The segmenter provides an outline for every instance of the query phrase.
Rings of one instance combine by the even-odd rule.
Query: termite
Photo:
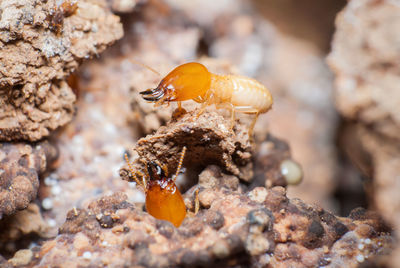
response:
[[[186,150],[184,146],[181,155],[175,175],[171,178],[168,177],[168,170],[166,166],[152,161],[147,163],[147,170],[144,175],[140,170],[135,172],[126,154],[125,155],[125,159],[131,173],[131,177],[136,184],[142,188],[146,196],[145,205],[147,212],[155,218],[171,222],[175,227],[179,227],[186,216],[186,207],[180,192],[175,184],[177,178],[180,172]],[[198,191],[195,191],[195,213],[199,210]],[[139,175],[142,180],[137,179]]]
[[[267,88],[256,80],[248,77],[236,75],[221,75],[212,73],[202,64],[194,62],[190,62],[177,67],[164,77],[156,88],[139,92],[145,100],[156,103],[157,105],[172,102],[178,102],[178,107],[181,108],[181,101],[192,100],[202,104],[198,116],[202,113],[207,106],[214,104],[219,108],[226,107],[230,109],[231,119],[231,127],[233,127],[236,111],[255,115],[254,119],[249,127],[249,135],[251,138],[253,129],[259,115],[266,112],[271,108],[273,101],[271,94]]]
[[[71,16],[76,11],[78,7],[78,3],[68,0],[66,0],[60,4],[54,11],[51,15],[49,19],[49,28],[53,31],[55,31],[58,35],[61,31],[61,29],[64,23],[64,18],[67,17]]]

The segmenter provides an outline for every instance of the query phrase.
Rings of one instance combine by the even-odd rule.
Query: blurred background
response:
[[[303,167],[304,177],[301,185],[288,187],[288,197],[298,198],[309,204],[315,204],[337,215],[347,216],[352,209],[359,207],[378,212],[395,231],[400,227],[400,35],[400,2],[393,0],[192,0],[105,0],[101,7],[119,16],[124,32],[123,37],[95,59],[86,62],[68,80],[77,97],[76,113],[69,111],[73,121],[52,134],[61,154],[53,169],[41,182],[38,192],[38,205],[33,209],[39,223],[31,229],[15,231],[14,238],[3,232],[0,236],[0,253],[9,258],[19,249],[30,247],[39,240],[56,236],[59,228],[65,221],[65,215],[73,207],[85,207],[96,197],[118,191],[127,193],[131,202],[143,201],[143,193],[120,179],[119,170],[123,161],[121,157],[140,137],[157,129],[168,120],[172,110],[158,110],[154,113],[134,101],[134,94],[159,82],[160,77],[137,63],[141,62],[159,71],[162,76],[178,65],[190,61],[209,62],[211,66],[255,78],[268,87],[274,97],[273,109],[260,117],[255,128],[256,140],[263,140],[268,132],[289,144],[292,156]],[[18,213],[1,222],[3,230],[18,222]],[[391,263],[394,268],[400,261],[400,254],[393,253]],[[119,38],[117,34],[104,41],[104,48]],[[149,113],[152,120],[146,121],[140,113]],[[67,69],[62,75],[70,74],[71,70]],[[120,27],[117,17],[115,27]]]

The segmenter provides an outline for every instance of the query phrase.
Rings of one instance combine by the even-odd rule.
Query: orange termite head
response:
[[[181,194],[175,184],[175,180],[181,169],[184,156],[186,151],[186,147],[183,147],[181,155],[175,175],[171,178],[168,177],[168,170],[166,166],[158,164],[157,161],[153,162],[153,161],[146,163],[147,171],[146,175],[141,172],[135,172],[128,158],[127,154],[125,154],[125,159],[131,172],[132,178],[136,183],[142,187],[146,195],[145,206],[149,214],[158,219],[166,220],[174,224],[175,227],[179,227],[186,215],[186,207]],[[139,181],[137,174],[143,178]]]
[[[166,220],[174,224],[174,226],[179,227],[186,215],[186,207],[180,192],[177,188],[173,179],[167,177],[162,167],[155,162],[148,162],[147,167],[149,182],[147,185],[145,206],[149,214],[158,219]]]
[[[198,97],[202,97],[206,94],[210,87],[211,81],[211,75],[205,66],[199,63],[192,62],[178,66],[165,77],[164,77],[156,88],[147,90],[140,92],[145,100],[153,102],[157,102],[161,104],[165,102],[176,101],[183,101],[197,98]]]

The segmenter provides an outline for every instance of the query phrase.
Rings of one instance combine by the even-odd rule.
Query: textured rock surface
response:
[[[214,163],[223,167],[229,172],[240,177],[244,180],[249,181],[253,176],[251,158],[251,145],[249,141],[246,125],[237,122],[232,131],[230,128],[230,122],[216,112],[205,112],[196,119],[197,109],[187,113],[174,121],[169,122],[166,126],[159,128],[153,135],[149,135],[139,140],[137,146],[133,149],[137,154],[134,160],[139,160],[138,164],[142,166],[144,161],[153,161],[157,160],[167,165],[170,170],[176,170],[182,148],[186,145],[187,149],[184,165],[188,167],[202,167]],[[126,175],[126,168],[120,171],[122,175]]]
[[[397,237],[399,237],[400,221],[400,200],[399,196],[400,184],[400,145],[398,142],[395,146],[393,140],[384,137],[373,132],[361,125],[357,125],[354,129],[356,136],[360,141],[361,145],[359,154],[367,155],[363,157],[355,157],[354,161],[364,167],[368,167],[372,173],[368,174],[373,178],[370,191],[373,195],[371,197],[377,209],[384,219],[388,221],[394,228]],[[398,254],[394,251],[392,254],[391,267],[397,267],[399,263]],[[397,243],[397,253],[399,250],[399,246]]]
[[[373,168],[373,188],[374,196],[373,196],[375,204],[384,217],[391,223],[400,228],[400,199],[398,192],[400,189],[399,183],[400,177],[400,144],[394,147],[391,140],[384,139],[380,136],[374,133],[369,131],[363,126],[359,125],[355,130],[356,135],[360,140],[364,150],[369,154],[370,163],[366,162],[363,162],[364,165],[372,164]]]
[[[290,159],[290,153],[289,149],[288,144],[273,137],[270,134],[267,139],[261,143],[258,149],[255,153],[254,157],[255,159],[254,163],[255,167],[254,175],[255,185],[259,186],[261,185],[270,188],[273,186],[287,186],[287,183],[283,175],[281,170],[280,165],[282,161]]]
[[[167,19],[154,21],[150,19],[157,11],[147,11],[143,12],[145,23],[132,15],[126,18],[135,20],[126,23],[136,30],[134,36],[142,36],[137,42],[131,39],[132,35],[121,42],[106,52],[104,58],[87,63],[76,77],[76,84],[79,89],[79,97],[76,104],[77,111],[73,121],[55,133],[55,142],[59,151],[59,158],[54,165],[54,169],[41,181],[37,201],[41,206],[42,217],[49,227],[42,236],[48,237],[57,235],[58,229],[65,221],[66,213],[73,207],[82,208],[99,196],[117,191],[124,191],[129,197],[130,202],[143,201],[143,193],[133,185],[121,180],[118,172],[124,162],[124,153],[134,145],[142,133],[130,124],[135,120],[129,103],[130,97],[130,87],[135,84],[136,74],[144,72],[142,67],[130,62],[130,58],[136,58],[138,51],[142,51],[141,56],[169,62],[170,53],[169,49],[176,51],[185,51],[184,55],[195,55],[196,45],[188,46],[188,40],[194,39],[193,44],[197,44],[198,36],[192,28],[186,28],[182,25],[176,26],[173,33]],[[174,46],[168,47],[161,59],[154,54],[161,48],[149,46],[149,43],[156,44],[155,39],[161,37],[175,39]],[[25,238],[33,243],[37,243],[38,236]],[[8,247],[19,249],[18,244]],[[140,35],[139,31],[146,31],[145,35]],[[133,25],[142,25],[142,28]]]
[[[270,264],[276,267],[334,265],[353,267],[365,260],[384,253],[391,244],[391,237],[384,233],[385,229],[377,217],[362,210],[356,210],[347,218],[338,218],[320,208],[309,206],[298,200],[290,200],[286,197],[284,188],[277,187],[270,190],[258,188],[247,194],[241,194],[235,189],[228,189],[219,185],[212,188],[202,188],[199,195],[201,206],[209,208],[201,210],[196,216],[186,218],[180,228],[174,228],[172,224],[155,219],[137,207],[126,201],[127,197],[121,193],[105,197],[91,203],[87,209],[72,210],[68,213],[66,222],[60,229],[60,235],[56,238],[48,241],[40,248],[33,248],[34,256],[31,264],[44,265],[72,265],[93,266],[110,265],[115,267],[137,265],[147,267],[193,266],[220,267],[228,264],[243,267],[258,267]],[[263,197],[254,198],[254,191],[264,191]]]
[[[337,106],[342,114],[348,118],[358,120],[380,133],[400,141],[400,92],[397,86],[400,82],[399,67],[398,57],[399,59],[400,38],[395,33],[400,27],[400,5],[395,1],[356,0],[350,2],[338,16],[336,22],[337,29],[335,33],[332,50],[329,58],[329,62],[336,75],[335,81]]]
[[[266,83],[282,101],[265,118],[275,119],[274,125],[283,125],[280,133],[289,133],[298,143],[295,159],[308,164],[306,175],[317,169],[312,176],[317,179],[306,186],[316,200],[327,199],[330,183],[317,183],[330,177],[335,171],[326,160],[330,160],[330,151],[324,149],[329,143],[328,134],[332,122],[327,94],[316,89],[329,89],[329,75],[319,56],[296,44],[292,47],[284,46],[293,43],[289,38],[286,43],[274,43],[287,58],[271,56],[269,47],[264,50],[264,61],[245,56],[255,47],[263,48],[269,41],[255,36],[264,33],[253,19],[251,10],[245,15],[225,20],[214,11],[240,10],[237,4],[242,1],[195,1],[215,8],[212,12],[207,9],[198,9],[197,18],[204,20],[202,24],[193,23],[192,16],[182,16],[182,10],[166,9],[156,1],[151,1],[134,13],[122,16],[127,35],[101,58],[85,65],[78,77],[80,91],[75,120],[56,133],[60,156],[53,171],[41,184],[37,204],[41,204],[41,214],[48,227],[37,239],[38,230],[31,229],[35,237],[23,236],[29,247],[10,242],[11,251],[19,249],[9,261],[8,265],[47,266],[155,266],[197,265],[221,267],[228,265],[241,267],[290,266],[322,266],[326,265],[352,267],[385,253],[391,246],[391,238],[377,216],[362,210],[356,210],[347,218],[339,218],[318,207],[309,205],[297,199],[288,199],[282,187],[267,189],[263,186],[283,185],[278,163],[290,157],[288,145],[271,137],[264,120],[257,122],[257,142],[262,143],[251,150],[257,176],[250,184],[229,173],[224,159],[202,163],[199,169],[189,165],[197,156],[189,155],[185,164],[186,172],[177,179],[186,187],[180,187],[187,207],[192,212],[195,187],[200,189],[201,210],[195,217],[188,217],[178,230],[168,223],[156,220],[143,210],[144,195],[134,184],[121,180],[118,173],[125,153],[130,152],[143,133],[148,134],[168,122],[175,106],[154,108],[152,104],[135,102],[135,92],[157,85],[161,77],[136,64],[135,60],[145,63],[164,74],[180,63],[197,59],[198,53],[204,53],[204,41],[215,33],[211,29],[223,34],[226,28],[233,27],[227,32],[236,38],[227,37],[219,47],[221,52],[227,44],[232,44],[239,60],[232,58],[242,74],[243,70],[258,71],[264,82],[276,77],[274,84]],[[169,163],[172,172],[176,164],[177,155],[167,154],[168,149],[177,154],[182,149],[170,135],[166,144],[157,143],[157,138],[147,143],[148,148],[157,144],[164,150],[158,159]],[[204,63],[215,72],[236,72],[225,60],[204,58]],[[216,111],[211,106],[205,117],[222,123],[223,109]],[[248,120],[245,115],[237,125],[245,132]],[[197,106],[185,101],[184,108],[193,113]],[[149,153],[143,152],[143,156],[154,159],[157,153],[153,148]],[[224,130],[211,130],[217,139]],[[246,49],[236,51],[235,42]],[[198,132],[198,125],[185,121]],[[0,266],[7,266],[5,262],[0,256]],[[43,243],[42,237],[54,237]],[[221,144],[216,144],[220,148],[232,148]],[[176,134],[185,132],[175,127]],[[308,105],[299,105],[300,98]],[[241,163],[235,163],[240,170]]]
[[[50,131],[69,122],[74,112],[73,102],[76,100],[72,90],[64,80],[76,69],[81,61],[98,54],[116,40],[122,37],[122,26],[119,22],[119,18],[108,12],[102,1],[78,1],[76,10],[68,12],[57,5],[58,1],[17,0],[19,1],[5,0],[0,5],[0,105],[0,140],[7,141],[22,140],[36,141],[43,137],[48,136]]]
[[[0,230],[8,230],[0,233],[0,252],[5,255],[11,255],[19,249],[24,249],[30,247],[32,237],[49,238],[48,233],[49,227],[42,217],[40,212],[40,208],[38,205],[31,203],[25,210],[19,211],[12,215],[4,218],[0,223]]]
[[[42,142],[35,145],[29,145],[21,143],[14,144],[10,143],[4,143],[0,144],[0,219],[5,215],[9,215],[13,213],[17,210],[23,209],[28,206],[29,202],[36,197],[39,185],[39,175],[43,173],[49,166],[49,165],[57,156],[57,149],[48,142]]]
[[[398,194],[400,187],[399,183],[400,165],[400,92],[397,87],[400,81],[398,60],[399,56],[400,40],[396,34],[400,27],[400,5],[395,1],[383,1],[357,0],[349,2],[345,9],[337,17],[336,24],[337,28],[334,38],[331,54],[329,56],[329,62],[336,75],[335,79],[337,106],[344,117],[351,120],[343,137],[345,146],[344,150],[365,175],[371,178],[369,193],[374,205],[385,219],[394,227],[397,237],[400,226],[400,200]],[[398,260],[394,251],[391,266],[398,267]]]

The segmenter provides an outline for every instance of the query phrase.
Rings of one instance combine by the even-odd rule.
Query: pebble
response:
[[[292,160],[288,159],[281,162],[280,167],[281,172],[285,179],[288,185],[295,185],[299,184],[302,180],[303,176],[303,172],[301,166],[297,163]]]
[[[10,263],[15,266],[20,266],[27,265],[31,260],[33,256],[33,252],[31,250],[27,249],[23,249],[16,252],[12,259],[9,260]]]
[[[248,197],[253,201],[261,203],[264,202],[268,194],[268,192],[266,188],[262,187],[257,187],[252,190],[252,191],[248,193]]]
[[[91,259],[92,255],[93,254],[89,251],[85,251],[82,255],[83,258],[87,259]]]
[[[50,225],[48,226],[52,228],[56,226],[57,224],[55,220],[50,218],[50,219],[47,220],[47,224]]]
[[[356,258],[357,262],[361,263],[364,262],[365,259],[363,255],[360,254],[356,256]]]
[[[62,189],[59,185],[54,185],[51,189],[51,193],[56,196],[57,195],[59,195],[61,193]]]
[[[43,209],[48,210],[52,209],[53,207],[53,203],[52,199],[48,198],[44,198],[42,201],[42,205]]]

